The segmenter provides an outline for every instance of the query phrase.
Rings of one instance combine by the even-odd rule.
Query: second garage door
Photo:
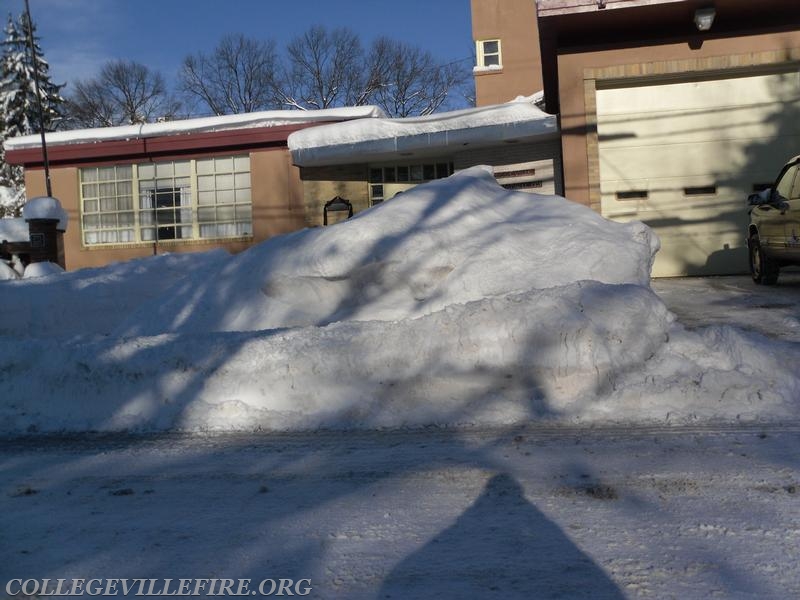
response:
[[[785,161],[800,153],[800,76],[797,71],[708,80],[673,82],[601,89],[597,90],[597,103],[602,215],[615,220],[641,220],[653,227],[663,243],[654,267],[654,276],[706,275],[740,273],[747,270],[745,197],[752,191],[772,182]]]

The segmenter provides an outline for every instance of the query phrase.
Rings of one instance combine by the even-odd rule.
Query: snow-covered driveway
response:
[[[312,579],[312,598],[478,599],[619,598],[797,598],[800,594],[800,427],[765,427],[586,429],[548,429],[531,427],[497,430],[194,436],[35,438],[3,442],[0,469],[0,529],[3,539],[0,584],[12,578],[248,578],[255,582],[268,578]]]
[[[654,279],[651,283],[652,288],[686,327],[693,328],[715,325],[730,325],[743,329],[755,331],[770,337],[796,342],[800,341],[800,270],[788,269],[781,274],[778,286],[759,286],[753,283],[749,276],[729,276],[723,277]]]

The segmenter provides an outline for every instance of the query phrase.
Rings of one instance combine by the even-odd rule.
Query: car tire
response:
[[[779,266],[775,261],[767,257],[761,248],[759,236],[753,233],[749,240],[749,254],[750,270],[753,281],[757,284],[764,285],[776,285],[779,274]]]

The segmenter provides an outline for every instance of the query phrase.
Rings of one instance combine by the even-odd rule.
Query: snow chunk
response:
[[[57,219],[59,222],[56,228],[60,231],[66,231],[68,223],[68,213],[63,209],[59,200],[52,197],[42,196],[33,198],[27,201],[23,208],[22,216],[25,221],[37,219]]]
[[[49,276],[64,273],[64,269],[55,263],[44,261],[46,262],[40,262],[32,263],[26,266],[23,276],[23,279],[29,279]]]
[[[0,260],[0,281],[4,281],[15,280],[19,278],[19,276],[15,270],[8,264],[4,260]]]

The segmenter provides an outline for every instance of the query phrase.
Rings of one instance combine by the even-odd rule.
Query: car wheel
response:
[[[756,284],[767,285],[772,285],[776,284],[779,274],[779,267],[776,262],[767,257],[762,250],[759,237],[756,233],[750,237],[749,244],[750,269],[752,278]]]

